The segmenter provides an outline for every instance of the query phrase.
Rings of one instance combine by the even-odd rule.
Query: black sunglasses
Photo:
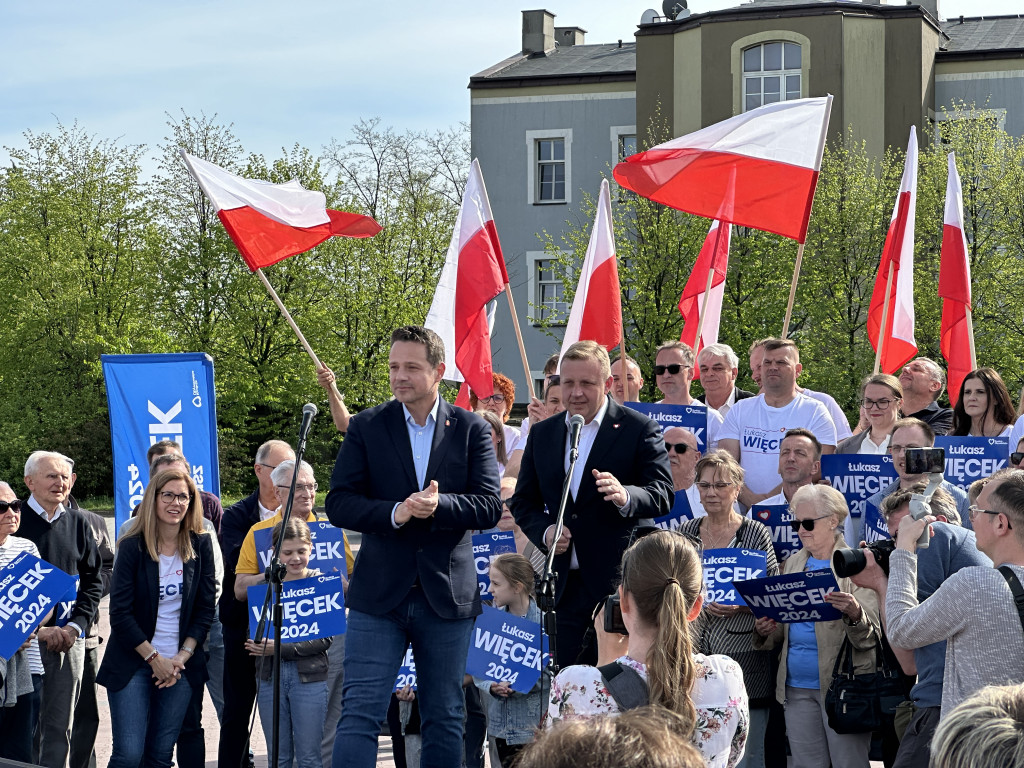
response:
[[[682,369],[690,367],[678,364],[671,364],[669,365],[656,365],[654,369],[655,375],[664,375],[666,372],[672,375],[678,374]]]
[[[666,448],[668,452],[672,452],[673,450],[679,455],[683,455],[692,448],[688,444],[680,442],[681,443],[672,443],[666,442]]]
[[[0,501],[0,514],[6,513],[9,509],[17,513],[21,511],[22,502],[16,499],[16,500],[10,502]]]
[[[1014,452],[1010,454],[1010,460],[1012,464],[1017,465],[1021,464],[1022,461],[1024,461],[1024,452]]]
[[[815,528],[816,521],[825,519],[830,517],[833,515],[824,515],[817,518],[813,518],[805,520],[794,520],[790,522],[791,527],[794,532],[799,532],[801,526],[808,531],[813,531]]]

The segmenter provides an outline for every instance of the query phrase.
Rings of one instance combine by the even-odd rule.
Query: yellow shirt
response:
[[[262,572],[258,565],[254,539],[254,533],[258,530],[274,527],[282,518],[282,512],[280,509],[276,514],[266,520],[257,523],[250,528],[243,542],[235,572],[239,574],[255,575]],[[348,575],[351,575],[354,564],[354,557],[347,536],[343,532],[344,545]],[[308,523],[317,521],[316,513],[310,512],[306,520]]]

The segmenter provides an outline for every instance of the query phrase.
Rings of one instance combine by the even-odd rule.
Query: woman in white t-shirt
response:
[[[702,610],[702,559],[688,539],[680,533],[660,530],[646,535],[626,550],[622,559],[622,583],[618,590],[623,624],[628,631],[628,650],[611,664],[603,667],[571,666],[562,670],[552,683],[548,713],[548,726],[560,720],[574,720],[604,714],[618,714],[622,709],[606,674],[638,676],[645,682],[647,701],[681,715],[688,731],[684,734],[699,749],[708,767],[725,768],[737,765],[744,752],[749,717],[746,691],[740,666],[728,656],[695,654],[689,624]],[[596,623],[600,635],[602,614]]]
[[[183,467],[174,466],[158,473],[148,484],[133,525],[120,541],[110,589],[110,637],[96,681],[107,688],[114,746],[108,768],[171,767],[172,752],[193,691],[208,678],[202,645],[214,617],[216,581],[211,537],[204,533],[201,500],[191,476]]]

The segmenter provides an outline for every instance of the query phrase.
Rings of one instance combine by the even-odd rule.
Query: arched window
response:
[[[766,104],[801,98],[802,49],[798,43],[774,41],[763,43],[746,48],[742,51],[743,111],[747,111]]]

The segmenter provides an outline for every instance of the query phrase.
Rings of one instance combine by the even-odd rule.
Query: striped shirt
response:
[[[0,567],[5,567],[18,555],[23,552],[28,552],[36,557],[40,557],[39,551],[35,543],[26,538],[10,535],[3,544],[0,544]],[[37,641],[33,641],[26,651],[30,666],[30,670],[33,675],[42,675],[44,671]]]

